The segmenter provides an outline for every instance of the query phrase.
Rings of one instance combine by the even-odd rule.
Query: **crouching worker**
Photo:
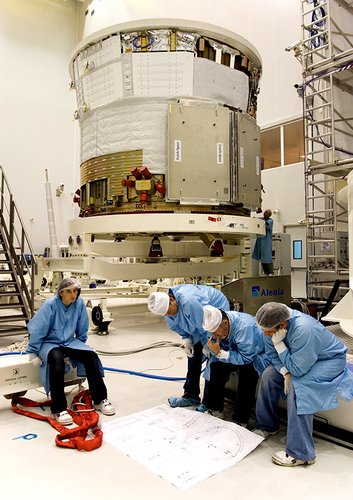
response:
[[[203,285],[182,284],[169,289],[168,293],[160,292],[153,292],[148,299],[148,308],[153,314],[164,316],[166,322],[170,329],[179,334],[185,342],[185,352],[188,358],[188,365],[186,381],[183,387],[185,393],[180,397],[173,397],[167,398],[171,407],[183,407],[197,405],[200,403],[200,379],[204,355],[203,350],[207,343],[208,338],[207,333],[202,327],[203,313],[203,305],[210,304],[225,310],[229,310],[229,301],[223,293],[211,286]]]
[[[275,453],[271,458],[276,465],[292,467],[299,465],[307,465],[315,463],[315,451],[313,437],[313,414],[338,407],[338,393],[347,401],[353,398],[353,374],[346,367],[346,357],[347,347],[318,321],[312,317],[289,308],[285,304],[271,302],[261,306],[256,315],[256,319],[265,336],[266,350],[272,363],[262,375],[256,405],[257,433],[266,438],[278,432],[280,422],[277,410],[280,397],[287,397],[287,437],[286,450]]]
[[[44,303],[28,324],[28,329],[30,336],[27,351],[33,364],[40,366],[40,377],[47,394],[50,394],[52,402],[51,408],[54,418],[63,425],[69,425],[73,423],[72,417],[67,411],[67,403],[64,389],[65,357],[71,358],[74,366],[82,364],[84,368],[82,375],[87,377],[90,392],[96,410],[100,411],[105,415],[115,415],[115,409],[107,398],[107,390],[103,380],[103,368],[97,355],[90,346],[86,344],[89,321],[84,302],[80,296],[80,284],[78,280],[71,278],[65,278],[60,283],[56,295]]]
[[[255,406],[255,400],[258,378],[269,364],[269,360],[265,353],[265,348],[263,336],[261,330],[258,326],[254,317],[248,314],[231,311],[226,312],[217,308],[208,305],[204,307],[203,328],[212,334],[207,344],[211,354],[210,359],[204,374],[207,381],[203,404],[212,415],[223,418],[223,413],[225,390],[225,386],[231,372],[235,371],[238,376],[238,383],[235,410],[231,419],[243,426],[247,426],[251,411]],[[197,411],[203,411],[202,407]]]

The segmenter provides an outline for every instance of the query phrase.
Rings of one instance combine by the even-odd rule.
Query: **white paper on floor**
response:
[[[227,468],[238,462],[259,445],[263,438],[231,422],[221,420],[210,415],[188,410],[183,408],[172,408],[167,405],[163,405],[106,422],[102,425],[104,440],[144,466],[152,472],[160,476],[183,491],[210,476]]]

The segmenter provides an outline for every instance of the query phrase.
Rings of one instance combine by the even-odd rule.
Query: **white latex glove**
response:
[[[205,356],[210,357],[211,353],[209,346],[206,343],[203,347],[202,351]]]
[[[188,357],[193,357],[194,353],[194,347],[193,343],[191,339],[186,339],[186,340],[184,344],[184,349],[187,356]]]
[[[288,371],[284,376],[284,391],[285,395],[288,395],[291,383],[291,378],[292,378],[290,373]]]
[[[287,331],[286,329],[281,329],[271,336],[271,339],[274,345],[275,346],[281,342],[282,342],[285,337],[286,337]]]
[[[30,362],[35,366],[39,366],[42,365],[42,361],[40,357],[37,355],[32,353],[32,354],[29,355]]]

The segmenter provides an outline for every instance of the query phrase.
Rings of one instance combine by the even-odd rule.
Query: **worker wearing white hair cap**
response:
[[[184,341],[184,346],[185,352],[188,358],[188,367],[186,379],[184,386],[184,394],[180,397],[172,397],[168,398],[169,404],[173,407],[181,407],[197,405],[200,403],[200,378],[204,356],[203,349],[207,342],[207,332],[202,328],[203,312],[203,306],[209,304],[222,308],[229,311],[229,304],[228,300],[223,293],[211,286],[183,284],[169,288],[168,293],[162,292],[153,292],[148,299],[148,307],[151,312],[157,315],[164,316],[166,322],[170,329],[174,331],[180,335]]]
[[[58,287],[57,292],[59,295],[63,295],[60,293],[64,290],[69,289],[73,286],[73,289],[78,291],[78,295],[80,293],[81,289],[81,284],[79,280],[75,278],[65,278],[60,282]]]
[[[315,460],[315,448],[312,436],[313,424],[313,414],[338,407],[338,394],[347,401],[353,398],[353,373],[346,369],[346,359],[347,347],[317,320],[308,315],[288,308],[285,304],[270,302],[263,305],[256,314],[256,318],[265,338],[266,350],[272,363],[264,372],[261,378],[256,407],[257,433],[266,438],[278,432],[279,420],[277,409],[280,397],[287,398],[287,431],[286,450],[275,453],[271,458],[275,464],[288,467],[313,464]]]
[[[212,306],[208,305],[203,308],[204,313],[203,320],[203,325],[202,325],[205,330],[212,333],[216,331],[219,327],[222,321],[222,314],[221,310]]]
[[[52,402],[51,409],[55,419],[63,425],[69,425],[73,423],[72,417],[67,410],[67,403],[64,388],[64,380],[65,370],[70,368],[65,363],[65,357],[69,357],[73,365],[77,367],[77,373],[79,377],[87,377],[90,392],[96,409],[107,415],[113,415],[116,411],[107,398],[107,390],[103,380],[104,373],[102,365],[97,355],[90,346],[86,345],[89,322],[84,302],[80,296],[81,284],[76,278],[65,278],[60,283],[56,295],[44,303],[28,324],[28,329],[30,336],[27,351],[30,355],[31,362],[40,367],[41,380],[47,394],[50,394]]]
[[[210,361],[205,371],[204,376],[208,381],[202,405],[201,404],[197,411],[207,411],[215,416],[223,418],[223,411],[225,391],[225,386],[231,372],[236,372],[238,376],[238,384],[235,408],[232,419],[239,424],[247,426],[251,411],[255,406],[255,397],[258,378],[269,364],[269,360],[265,353],[265,347],[262,333],[256,322],[254,317],[246,313],[231,311],[226,312],[208,305],[203,308],[204,313],[203,320],[203,328],[212,334],[207,344],[212,354]]]
[[[161,315],[162,316],[166,315],[169,308],[170,303],[170,299],[168,294],[164,292],[152,292],[148,298],[148,307],[151,312],[157,315]]]

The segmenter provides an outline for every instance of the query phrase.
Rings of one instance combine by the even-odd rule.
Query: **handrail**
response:
[[[33,249],[23,223],[21,216],[15,203],[6,177],[2,166],[0,165],[1,186],[0,197],[0,213],[3,237],[5,238],[12,262],[13,262],[19,283],[18,284],[23,292],[24,304],[28,317],[32,317],[34,313],[34,277],[38,272],[38,266]],[[28,287],[24,278],[27,273],[30,278],[30,290]]]

